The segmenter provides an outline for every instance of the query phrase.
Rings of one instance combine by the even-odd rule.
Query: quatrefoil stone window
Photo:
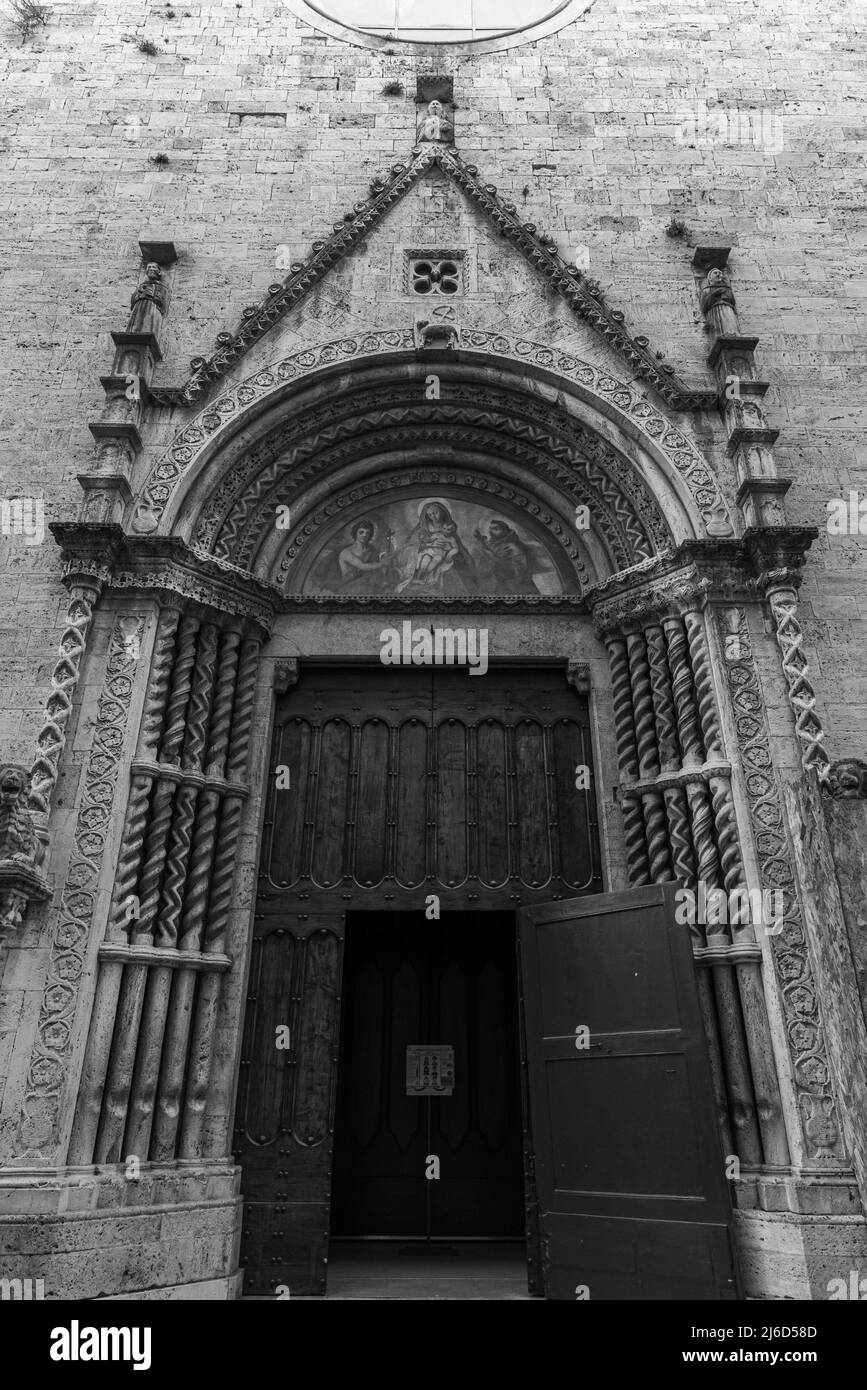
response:
[[[420,295],[455,295],[461,290],[462,268],[458,258],[420,258],[410,260],[410,279],[413,292]]]

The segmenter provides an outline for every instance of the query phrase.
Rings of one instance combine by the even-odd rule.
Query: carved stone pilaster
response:
[[[764,573],[759,582],[770,607],[790,706],[794,717],[796,735],[802,747],[802,764],[805,770],[813,770],[822,782],[828,777],[831,761],[824,744],[825,735],[817,713],[815,692],[809,674],[809,667],[803,648],[804,639],[798,615],[797,588],[801,575],[785,570]]]
[[[48,967],[23,1106],[21,1133],[25,1149],[38,1150],[51,1141],[59,1118],[62,1093],[66,1081],[73,1026],[86,947],[96,907],[96,892],[119,774],[119,762],[139,658],[144,622],[141,618],[118,618],[111,634],[105,678],[97,709],[97,724],[85,774],[83,793],[77,816],[72,850],[50,950]]]
[[[73,695],[78,682],[94,606],[104,583],[103,576],[90,578],[76,577],[69,585],[70,595],[60,647],[60,655],[52,673],[52,689],[46,704],[44,721],[37,739],[38,752],[31,769],[30,809],[47,820],[54,788],[57,780],[60,758],[65,745],[67,728],[72,711]]]
[[[836,1112],[819,1003],[807,948],[794,870],[786,832],[779,781],[771,759],[769,733],[758,672],[753,661],[749,631],[744,610],[721,610],[718,616],[722,629],[726,675],[742,762],[762,889],[783,893],[783,929],[769,938],[777,977],[802,1122],[804,1151],[809,1162],[841,1166],[845,1164]]]

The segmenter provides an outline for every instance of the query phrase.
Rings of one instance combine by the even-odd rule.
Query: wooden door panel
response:
[[[482,679],[456,668],[348,669],[302,667],[300,680],[277,704],[273,764],[289,768],[291,788],[278,790],[273,776],[268,785],[260,896],[274,898],[309,892],[323,908],[334,891],[355,909],[381,905],[395,889],[423,889],[448,894],[451,907],[465,907],[467,890],[502,894],[488,906],[512,907],[515,890],[531,897],[602,887],[594,788],[576,788],[574,768],[580,763],[592,768],[587,700],[566,683],[562,669],[491,668]]]
[[[591,1298],[734,1298],[735,1278],[729,1238],[730,1208],[688,932],[674,921],[673,886],[653,886],[622,894],[572,900],[519,911],[532,1121],[548,1297],[574,1299],[576,1285],[588,1286]],[[581,1046],[580,1028],[589,1028],[588,1047]]]
[[[261,1296],[271,1294],[278,1284],[287,1284],[293,1293],[324,1291],[328,1230],[328,1181],[332,1157],[343,933],[342,913],[326,917],[310,914],[290,928],[286,915],[261,913],[256,916],[240,1073],[234,1151],[241,1163],[244,1206],[241,1261],[245,1269],[245,1292]],[[277,1028],[289,1028],[289,1047],[277,1047]]]

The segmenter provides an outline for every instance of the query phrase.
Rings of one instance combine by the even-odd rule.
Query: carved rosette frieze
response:
[[[97,721],[73,838],[73,849],[60,902],[57,924],[50,948],[48,969],[23,1104],[21,1135],[26,1149],[40,1149],[52,1140],[59,1119],[61,1095],[67,1074],[73,1026],[88,937],[94,916],[96,892],[105,844],[114,811],[120,759],[138,662],[144,618],[117,619],[110,638],[106,673],[97,708]]]
[[[833,1165],[845,1164],[833,1093],[821,1015],[802,920],[794,870],[786,833],[779,779],[772,762],[768,727],[759,675],[754,662],[745,611],[728,608],[719,612],[727,682],[734,718],[762,887],[783,894],[784,909],[782,931],[769,937],[778,982],[798,1098],[807,1157],[812,1162]]]

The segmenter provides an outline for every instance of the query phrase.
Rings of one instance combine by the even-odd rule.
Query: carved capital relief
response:
[[[842,1148],[819,1005],[805,937],[792,856],[787,837],[779,778],[772,762],[765,706],[744,609],[726,608],[718,612],[727,683],[732,707],[762,888],[782,893],[785,905],[783,930],[770,939],[798,1098],[807,1157],[811,1162],[839,1166],[846,1162]]]

